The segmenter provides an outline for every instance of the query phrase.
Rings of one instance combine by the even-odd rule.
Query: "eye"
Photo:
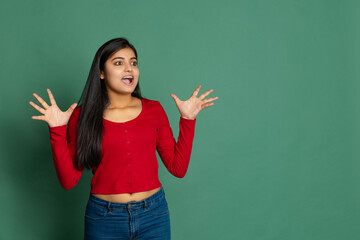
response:
[[[135,61],[136,62],[132,62],[134,66],[137,66],[137,62]]]
[[[115,62],[115,65],[119,65],[123,64],[119,61]],[[116,64],[119,63],[121,64]]]

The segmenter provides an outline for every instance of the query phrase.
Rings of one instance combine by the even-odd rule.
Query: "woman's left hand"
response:
[[[214,103],[208,103],[215,100],[219,98],[217,97],[210,98],[206,99],[203,99],[207,96],[212,92],[213,92],[213,88],[204,93],[198,97],[197,96],[201,87],[201,85],[199,85],[195,90],[192,95],[189,99],[185,101],[181,101],[175,94],[170,94],[173,98],[180,113],[182,118],[193,120],[194,120],[199,112],[204,109],[210,106],[214,105]]]

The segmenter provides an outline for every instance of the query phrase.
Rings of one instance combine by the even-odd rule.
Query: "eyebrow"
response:
[[[125,59],[122,57],[116,57],[112,59],[112,61],[116,59]],[[132,59],[136,59],[136,57],[131,57],[133,58],[129,58]]]

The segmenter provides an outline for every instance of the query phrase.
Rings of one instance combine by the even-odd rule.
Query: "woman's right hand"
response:
[[[33,95],[41,104],[45,109],[42,108],[30,101],[29,103],[37,110],[42,114],[45,114],[41,116],[32,116],[32,119],[41,120],[47,122],[50,128],[51,127],[55,127],[65,125],[67,125],[68,122],[72,113],[76,107],[77,103],[72,104],[66,112],[63,112],[59,109],[51,92],[50,89],[47,89],[51,105],[50,107],[41,97],[34,93],[33,94]]]

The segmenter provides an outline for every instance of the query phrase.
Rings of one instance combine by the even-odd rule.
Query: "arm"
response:
[[[66,190],[73,188],[77,183],[81,177],[82,171],[77,170],[74,166],[76,153],[76,140],[77,124],[79,113],[79,108],[76,108],[71,116],[67,125],[57,126],[55,127],[49,127],[51,145],[53,157],[54,165],[56,170],[57,176],[62,187]],[[68,125],[68,132],[65,131]]]
[[[177,144],[175,141],[172,130],[169,123],[167,116],[163,108],[158,101],[158,105],[159,125],[157,131],[156,148],[158,152],[161,159],[169,172],[173,175],[179,178],[183,178],[187,171],[191,155],[192,147],[194,136],[196,119],[186,119],[180,116],[179,129],[179,134]]]

